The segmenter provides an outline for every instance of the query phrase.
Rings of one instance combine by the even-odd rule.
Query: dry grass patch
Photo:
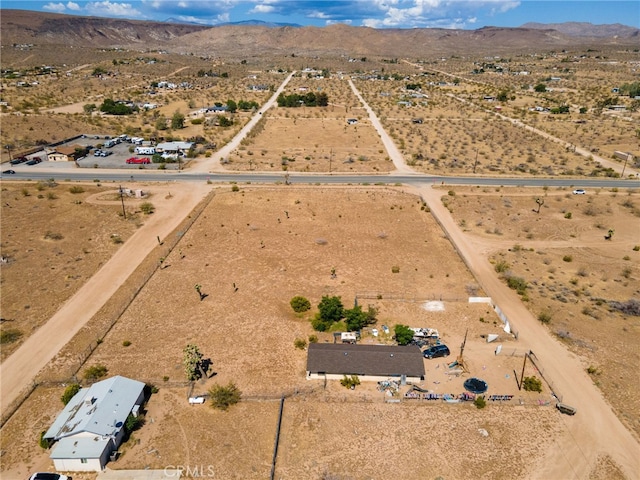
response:
[[[593,380],[602,390],[620,417],[636,432],[640,431],[640,403],[635,395],[635,367],[639,360],[640,331],[636,317],[614,309],[611,301],[626,302],[631,299],[640,299],[637,279],[640,275],[638,252],[633,250],[637,236],[638,217],[634,210],[622,204],[637,202],[636,194],[590,191],[584,196],[575,196],[564,190],[535,191],[502,188],[499,193],[472,188],[456,188],[457,195],[445,197],[455,218],[466,221],[466,230],[479,249],[489,255],[495,265],[506,265],[501,274],[522,278],[527,283],[523,295],[535,317],[542,313],[548,314],[548,328],[581,357],[586,368],[594,367]],[[536,198],[544,198],[539,214],[533,213]],[[615,231],[610,241],[604,239],[610,228]],[[573,213],[570,219],[565,217],[568,211]],[[583,213],[588,207],[590,214]]]
[[[3,320],[0,326],[3,332],[10,330],[18,330],[22,335],[14,341],[2,344],[2,360],[11,354],[30,334],[47,320],[116,252],[120,245],[115,239],[125,240],[132,235],[141,220],[133,214],[124,222],[120,216],[121,210],[119,205],[96,205],[86,201],[93,195],[105,191],[105,187],[83,185],[83,194],[71,193],[68,185],[43,183],[2,183],[2,219],[1,242],[2,256],[9,260],[1,265],[0,280],[2,291],[0,302]]]

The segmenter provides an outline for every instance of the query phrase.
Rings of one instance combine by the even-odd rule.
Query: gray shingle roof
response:
[[[315,373],[381,376],[395,376],[406,375],[412,377],[425,377],[424,362],[420,349],[416,346],[359,345],[347,344],[327,344],[313,343],[309,345],[307,361],[307,372]]]

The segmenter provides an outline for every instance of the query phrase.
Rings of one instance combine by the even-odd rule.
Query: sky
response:
[[[630,26],[640,28],[640,2],[636,0],[481,0],[101,0],[95,1],[77,0],[55,1],[27,0],[0,0],[0,8],[5,9],[23,9],[74,15],[107,17],[162,21],[170,19],[211,25],[252,20],[277,23],[288,23],[306,26],[324,26],[336,23],[377,28],[439,28],[476,29],[485,26],[518,27],[528,22],[549,23],[559,23],[571,21],[599,24],[619,23]]]

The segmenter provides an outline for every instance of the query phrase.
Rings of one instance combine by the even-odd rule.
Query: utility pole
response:
[[[521,376],[520,379],[519,386],[518,384],[519,391],[523,389],[522,388],[524,376],[525,369],[527,358],[529,354],[527,353],[525,353]]]
[[[331,174],[332,163],[332,159],[333,153],[331,148],[330,152],[329,165],[329,174]]]
[[[120,184],[119,189],[122,206],[123,217],[126,221],[126,213],[123,196],[123,190],[121,186]]]
[[[625,161],[621,175],[622,178],[624,178],[624,174],[627,164],[627,163],[632,155],[631,153],[627,153],[627,157],[626,157]]]
[[[474,161],[473,173],[475,174],[476,172],[476,168],[478,160],[479,147],[478,149],[477,147],[476,151],[475,162]]]

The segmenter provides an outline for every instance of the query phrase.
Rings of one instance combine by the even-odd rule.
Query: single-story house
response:
[[[70,146],[58,146],[54,150],[47,152],[47,161],[74,161],[81,157],[85,156],[86,152],[86,147],[79,145],[74,145]]]
[[[125,433],[125,422],[130,414],[136,416],[144,400],[145,383],[120,376],[114,377],[98,382],[87,388],[81,389],[65,407],[48,430],[44,434],[43,439],[54,443],[50,456],[57,471],[102,471],[109,460],[112,453],[119,448]]]
[[[402,346],[343,344],[333,344],[311,343],[308,348],[307,365],[307,379],[342,379],[344,375],[357,375],[361,381],[380,381],[392,378],[402,379],[403,377],[408,381],[419,381],[424,380],[425,373],[423,356],[418,346]]]
[[[175,141],[173,142],[165,142],[157,144],[155,148],[157,153],[163,154],[163,153],[176,155],[180,153],[185,154],[189,152],[195,144],[191,142]]]

